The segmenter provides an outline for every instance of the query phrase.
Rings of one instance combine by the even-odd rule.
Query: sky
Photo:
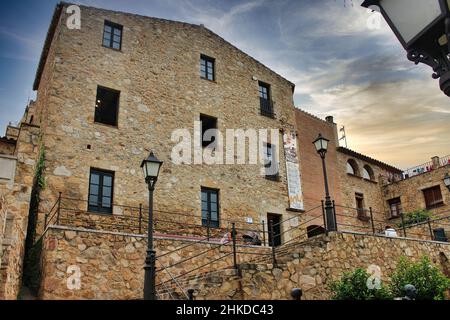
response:
[[[437,81],[431,78],[432,71],[428,66],[418,65],[408,61],[404,50],[384,21],[375,13],[360,7],[361,0],[226,0],[87,0],[70,2],[204,25],[275,71],[296,84],[294,100],[297,107],[323,118],[331,114],[339,126],[345,126],[348,147],[354,150],[403,169],[429,161],[432,156],[442,156],[450,154],[450,108],[448,98],[441,92]],[[35,97],[32,87],[40,55],[56,1],[52,0],[22,0],[3,3],[0,15],[0,136],[2,136],[9,121],[18,121],[21,117],[28,100]]]

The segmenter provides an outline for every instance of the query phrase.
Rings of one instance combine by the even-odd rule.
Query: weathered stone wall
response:
[[[7,139],[5,136],[4,138],[0,138],[0,156],[1,154],[8,155],[13,155],[16,143],[14,139]]]
[[[91,231],[74,228],[58,227],[51,227],[44,236],[44,242],[42,262],[42,283],[40,295],[40,299],[138,299],[142,298],[144,273],[143,269],[146,252],[146,236],[121,233]],[[221,246],[220,243],[204,242],[196,242],[195,240],[171,239],[163,237],[156,237],[155,246],[158,260],[157,265],[158,271],[157,275],[158,291],[164,292],[165,286],[169,286],[174,283],[171,277],[177,277],[189,271],[195,270],[185,276],[197,275],[213,270],[219,270],[233,267],[232,247],[230,243]],[[270,249],[266,247],[256,247],[238,245],[238,263],[253,260],[256,253],[270,255]],[[66,285],[74,276],[73,272],[74,268],[80,268],[80,289],[72,289]]]
[[[218,117],[218,129],[224,134],[225,128],[257,128],[294,129],[293,85],[203,27],[86,7],[81,7],[82,30],[68,30],[63,22],[58,26],[46,67],[49,74],[41,79],[42,99],[36,103],[48,113],[48,123],[43,129],[43,139],[47,152],[47,166],[45,172],[48,188],[44,191],[41,212],[48,212],[60,191],[65,196],[87,200],[90,167],[115,171],[114,202],[118,205],[136,206],[147,203],[148,193],[139,165],[150,149],[164,162],[155,193],[155,209],[200,215],[200,190],[202,186],[220,189],[220,219],[232,219],[243,222],[249,217],[256,223],[265,219],[268,212],[291,216],[286,210],[288,206],[284,155],[280,153],[280,181],[269,181],[260,174],[261,165],[175,165],[170,161],[172,148],[176,143],[170,141],[173,130],[185,128],[192,134],[194,122],[202,114]],[[98,85],[120,90],[120,104],[117,128],[94,123],[95,98]],[[124,25],[122,51],[104,48],[101,43],[105,19]],[[258,82],[253,80],[253,75],[270,85],[276,116],[272,119],[259,114]],[[199,60],[202,53],[216,58],[216,79],[213,83],[199,77]],[[195,218],[192,223],[201,224],[201,219]],[[68,17],[63,13],[62,21]]]
[[[248,252],[269,254],[256,263],[255,259],[247,260],[251,255],[238,254],[241,276],[233,270],[231,256],[176,279],[183,289],[194,288],[196,299],[290,299],[290,289],[297,287],[303,290],[305,299],[330,299],[328,287],[331,282],[340,278],[343,273],[359,267],[366,269],[370,265],[375,264],[381,268],[383,281],[387,281],[402,255],[417,261],[423,254],[429,256],[432,261],[444,269],[449,267],[442,257],[450,257],[450,244],[404,238],[390,238],[350,233],[331,233],[328,237],[324,235],[313,238],[305,242],[288,245],[277,250],[277,265],[272,265],[269,248],[239,247],[238,251],[249,250]],[[43,286],[40,299],[138,299],[142,296],[143,270],[146,242],[145,237],[69,230],[62,227],[50,228],[45,238]],[[156,241],[157,257],[182,246],[186,249],[158,258],[166,266],[193,256],[217,245],[209,243],[189,245],[188,241],[158,238]],[[212,250],[203,256],[197,257],[169,269],[174,278],[185,272],[202,266],[221,256],[231,252],[230,246],[225,246]],[[162,298],[170,298],[170,294],[182,297],[181,289],[171,280],[164,285],[160,284],[170,279],[169,275],[161,270],[161,265],[157,263],[159,270],[157,278],[158,290]],[[74,266],[81,271],[80,275],[81,285],[79,289],[68,288],[67,283],[73,279]]]
[[[384,202],[381,188],[382,178],[387,175],[386,170],[374,164],[338,151],[337,159],[341,184],[342,202],[337,204],[338,214],[338,222],[340,217],[343,224],[347,224],[360,226],[359,230],[349,226],[342,226],[342,229],[363,232],[372,232],[371,226],[369,221],[362,221],[356,218],[358,217],[356,198],[356,193],[362,194],[364,198],[364,206],[367,211],[365,216],[369,217],[368,209],[372,207],[373,217],[379,225],[386,220],[386,205]],[[351,158],[356,162],[359,172],[355,175],[347,173],[347,163]],[[369,180],[362,177],[363,168],[367,165],[373,170],[373,180]]]
[[[0,199],[2,210],[6,217],[3,229],[6,235],[3,240],[2,261],[0,268],[0,299],[16,299],[21,285],[23,260],[27,230],[30,198],[34,174],[34,167],[39,146],[38,141],[39,128],[22,124],[20,130],[16,151],[17,162],[14,180],[3,183],[0,180]]]
[[[450,215],[450,191],[446,188],[443,180],[446,173],[450,173],[450,165],[447,165],[428,172],[403,180],[387,185],[383,188],[383,200],[387,205],[387,201],[394,198],[400,197],[404,213],[426,208],[425,199],[422,190],[436,186],[440,186],[443,199],[443,205],[434,209],[430,210],[436,217]]]
[[[19,135],[20,128],[14,126],[8,125],[6,129],[6,133],[5,137],[8,139],[10,139],[17,140]]]
[[[277,266],[270,264],[245,264],[241,266],[242,279],[227,271],[215,273],[212,281],[194,279],[189,282],[186,286],[196,289],[195,293],[196,299],[252,299],[292,299],[289,294],[293,288],[302,288],[304,300],[319,300],[330,299],[331,295],[328,287],[331,282],[340,279],[343,273],[354,270],[359,267],[366,269],[373,264],[381,268],[382,282],[387,283],[390,275],[395,269],[400,257],[405,256],[415,261],[426,255],[443,270],[447,270],[450,266],[448,259],[450,255],[450,248],[449,244],[403,238],[390,238],[348,233],[332,233],[329,237],[319,236],[305,243],[290,247],[280,259],[281,263]]]

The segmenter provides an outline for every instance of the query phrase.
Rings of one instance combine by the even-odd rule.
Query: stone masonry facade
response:
[[[66,16],[64,8],[56,19],[54,32],[38,87],[38,96],[34,108],[35,120],[40,122],[42,129],[42,139],[46,152],[46,175],[47,187],[42,196],[40,212],[48,212],[61,191],[65,197],[87,200],[90,168],[114,171],[114,203],[118,205],[113,215],[122,215],[119,205],[136,206],[147,203],[148,193],[139,165],[151,149],[165,162],[159,179],[154,202],[157,210],[200,215],[200,188],[206,187],[220,190],[220,218],[244,221],[249,218],[256,222],[264,221],[268,212],[275,213],[289,217],[285,167],[280,165],[279,181],[266,180],[260,173],[261,165],[175,165],[170,161],[172,148],[176,145],[171,140],[172,131],[185,128],[192,134],[195,120],[199,120],[200,113],[218,118],[218,129],[223,132],[227,128],[268,128],[291,130],[295,127],[292,84],[205,28],[199,26],[86,7],[82,7],[82,29],[70,31],[65,24]],[[94,122],[96,92],[98,85],[120,91],[120,102],[117,128]],[[118,51],[103,47],[101,41],[105,19],[123,25],[122,49]],[[258,82],[253,80],[253,76],[270,85],[276,115],[274,119],[259,114]],[[201,79],[199,75],[199,61],[201,53],[215,58],[216,72],[215,82]],[[280,164],[284,163],[284,155],[280,151]],[[196,219],[194,223],[201,224],[201,219]]]
[[[167,299],[171,294],[184,297],[171,279],[178,276],[185,286],[195,288],[197,299],[223,298],[230,299],[285,299],[292,287],[302,286],[308,299],[322,299],[330,297],[325,285],[344,271],[373,262],[390,272],[401,254],[417,258],[424,252],[436,260],[440,253],[449,256],[447,244],[427,241],[427,226],[420,225],[422,241],[379,237],[386,225],[397,222],[389,220],[389,200],[400,196],[404,211],[424,207],[419,194],[425,188],[441,185],[443,205],[433,211],[444,218],[450,196],[442,181],[448,166],[405,180],[400,169],[339,146],[337,127],[332,116],[322,120],[295,107],[293,101],[294,85],[203,26],[89,7],[81,6],[81,29],[69,29],[66,24],[68,3],[61,3],[56,6],[40,61],[34,85],[38,98],[29,104],[18,126],[8,126],[5,137],[0,139],[0,299],[16,299],[21,291],[25,243],[42,244],[39,299],[137,299],[141,297],[148,208],[148,191],[140,167],[141,162],[152,151],[164,162],[157,182],[154,200],[159,293]],[[262,164],[176,164],[172,161],[173,149],[179,142],[172,134],[180,128],[191,136],[190,147],[199,143],[193,124],[203,116],[213,117],[224,138],[226,129],[273,129],[279,133],[278,142],[270,133],[266,141],[278,148],[279,176],[270,178],[261,174]],[[322,163],[312,143],[320,133],[330,140],[326,161],[331,196],[335,202],[339,233],[308,239],[310,228],[323,226],[321,202],[324,197]],[[282,133],[296,132],[304,211],[289,209],[288,178]],[[88,207],[92,169],[112,175],[112,213],[98,212]],[[118,94],[117,125],[107,125],[95,120],[98,88],[107,88]],[[218,193],[218,228],[205,228],[202,215],[202,192],[205,188]],[[268,228],[269,217],[278,217],[280,224],[278,253],[281,261],[273,265]],[[121,27],[120,51],[102,45],[105,23]],[[32,200],[37,202],[37,222],[30,213],[31,196],[36,190],[36,171],[39,165],[44,165],[40,195]],[[234,267],[230,233],[233,222],[238,230],[238,274]],[[201,61],[205,57],[214,62],[214,76],[210,81],[200,76]],[[267,88],[274,114],[263,114],[260,98],[261,84]],[[247,232],[256,232],[263,242],[261,246],[251,246],[241,240]],[[370,207],[377,226],[373,231],[367,215]],[[37,229],[27,235],[27,228],[35,224]],[[349,174],[348,164],[353,164],[354,172]],[[164,266],[176,265],[168,273]]]
[[[39,128],[31,125],[21,124],[17,137],[17,146],[11,156],[0,155],[0,160],[6,160],[14,164],[9,168],[12,172],[11,179],[0,179],[0,247],[1,258],[0,269],[0,299],[16,299],[20,291],[23,263],[28,222],[28,217],[35,166],[35,161],[39,148]]]

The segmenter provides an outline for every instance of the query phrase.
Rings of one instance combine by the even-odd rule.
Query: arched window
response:
[[[363,178],[369,180],[374,180],[374,174],[372,168],[367,165],[363,167]]]
[[[347,169],[346,169],[348,174],[357,175],[359,175],[359,172],[357,164],[353,159],[349,159],[347,163]]]

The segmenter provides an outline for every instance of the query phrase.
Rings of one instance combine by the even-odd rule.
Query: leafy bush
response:
[[[408,226],[426,221],[432,216],[431,212],[427,211],[428,210],[420,209],[422,210],[418,210],[410,212],[404,214],[404,226]],[[399,227],[403,227],[403,224],[400,224]]]
[[[404,257],[401,258],[395,271],[391,276],[391,282],[390,289],[393,295],[397,297],[401,297],[405,296],[404,287],[407,284],[413,284],[417,290],[417,300],[440,300],[445,298],[444,294],[450,287],[450,280],[441,272],[439,268],[431,263],[428,257],[423,256],[419,262],[414,263]]]
[[[344,273],[340,280],[339,280],[330,284],[330,289],[333,293],[332,299],[337,300],[386,300],[391,299],[390,292],[382,286],[380,289],[369,289],[367,285],[367,281],[370,276],[364,269],[359,268],[352,272],[348,272]]]

